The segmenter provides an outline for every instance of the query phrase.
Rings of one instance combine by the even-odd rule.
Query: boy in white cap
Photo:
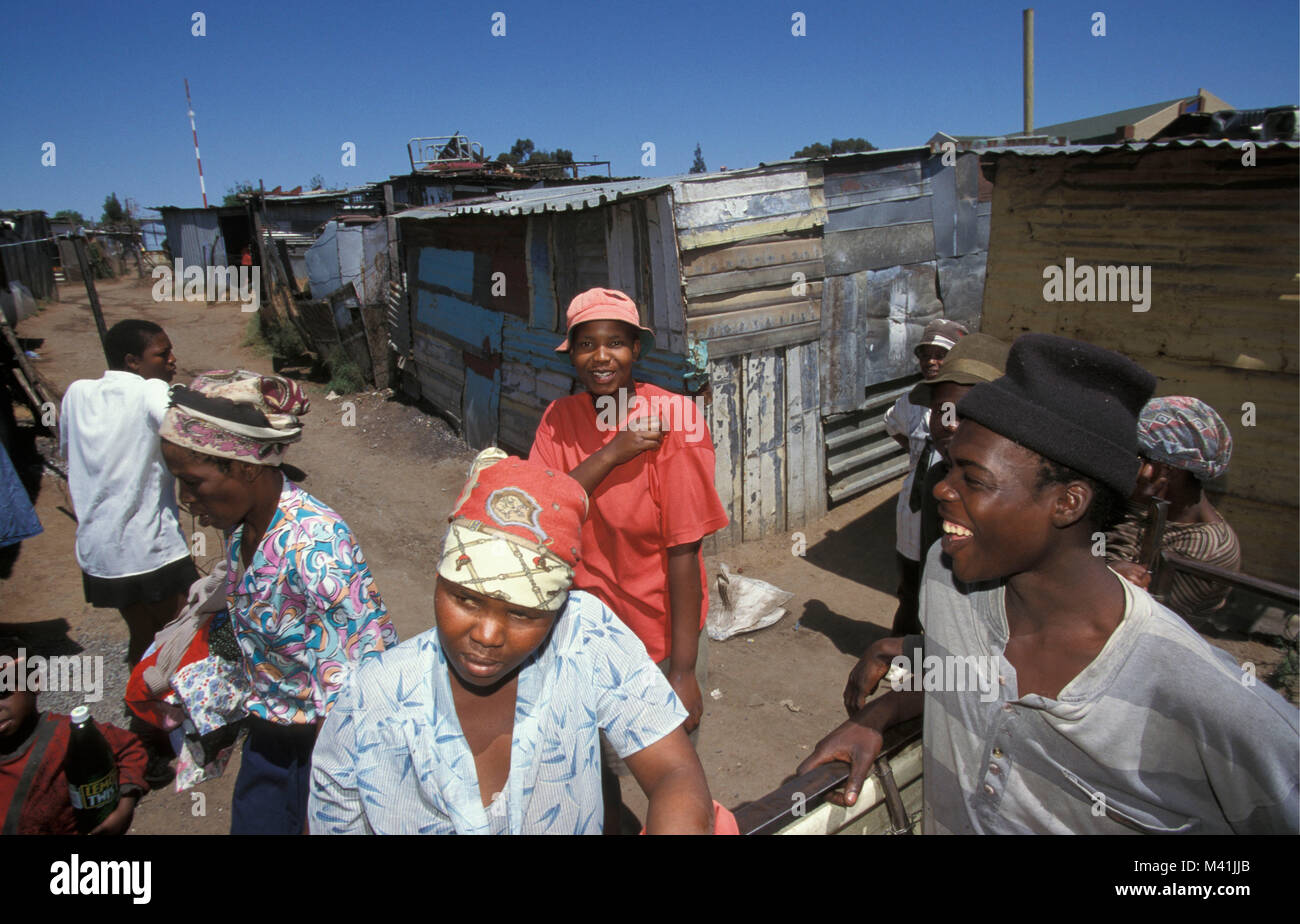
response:
[[[922,559],[920,500],[915,489],[930,462],[937,460],[930,442],[930,409],[911,402],[908,393],[900,396],[884,417],[886,432],[909,452],[909,468],[899,493],[896,506],[896,557],[899,571],[898,606],[890,635],[900,636],[920,631],[917,615]],[[958,322],[940,318],[927,323],[921,340],[914,350],[924,381],[928,382],[936,377],[948,352],[969,330]]]

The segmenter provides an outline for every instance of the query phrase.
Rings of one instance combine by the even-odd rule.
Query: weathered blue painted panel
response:
[[[480,449],[496,444],[498,434],[499,404],[501,377],[500,369],[494,369],[492,378],[486,378],[470,368],[466,368],[462,412],[463,439],[471,448]]]
[[[502,349],[503,361],[517,362],[534,368],[572,377],[573,369],[568,354],[554,352],[562,337],[554,332],[536,330],[526,326],[520,319],[505,315],[503,329]],[[642,354],[633,374],[639,381],[647,381],[673,391],[684,392],[684,380],[690,368],[685,357],[657,348]]]
[[[548,219],[541,217],[532,217],[529,222],[528,236],[529,244],[529,278],[532,298],[531,309],[531,326],[552,332],[557,326],[557,307],[553,290],[548,227]]]
[[[445,340],[451,340],[474,354],[486,357],[501,352],[503,314],[467,303],[454,297],[435,293],[422,288],[416,291],[416,319],[418,323],[432,329]]]
[[[475,254],[471,251],[450,250],[433,247],[422,247],[420,251],[418,265],[418,279],[422,282],[437,285],[466,296],[471,296],[473,292]]]

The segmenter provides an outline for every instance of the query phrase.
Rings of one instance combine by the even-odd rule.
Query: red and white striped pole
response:
[[[208,208],[200,154],[197,139],[197,132],[195,126],[195,114],[193,110],[190,95],[187,78],[185,78],[185,85],[187,100],[187,108],[192,130],[194,144],[204,208]]]

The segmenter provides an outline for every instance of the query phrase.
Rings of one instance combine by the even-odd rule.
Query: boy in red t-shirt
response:
[[[706,664],[704,625],[707,612],[706,578],[700,550],[702,539],[729,522],[714,487],[714,447],[700,408],[691,399],[633,379],[633,367],[643,351],[654,347],[654,332],[641,324],[635,303],[620,291],[596,288],[575,296],[567,311],[567,338],[556,350],[569,353],[584,392],[551,403],[539,425],[529,458],[570,473],[588,492],[592,504],[583,530],[582,558],[575,575],[574,588],[595,593],[633,630],[664,673],[689,714],[685,727],[694,740],[703,707],[701,685]],[[619,790],[617,776],[606,774],[606,832],[618,833]],[[607,767],[619,775],[627,774],[607,752]]]
[[[37,692],[18,689],[7,680],[0,682],[0,834],[77,834],[77,826],[64,767],[70,739],[70,723],[67,716],[36,711]],[[137,736],[110,724],[97,723],[114,754],[118,766],[120,799],[118,808],[89,834],[123,834],[131,826],[136,801],[147,789],[143,774],[149,757]],[[0,639],[0,676],[17,679],[21,671],[26,677],[27,661],[17,640]]]

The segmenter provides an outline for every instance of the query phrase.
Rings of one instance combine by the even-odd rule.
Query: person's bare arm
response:
[[[856,803],[864,782],[883,744],[883,730],[921,714],[924,703],[924,693],[920,691],[910,692],[895,691],[873,700],[819,742],[812,755],[802,762],[795,772],[800,775],[828,762],[843,761],[850,764],[850,773],[843,790],[831,793],[826,798],[835,805],[850,806]]]
[[[121,794],[117,808],[98,825],[88,833],[92,835],[124,835],[130,827],[133,820],[134,809],[139,797],[137,793]]]
[[[646,821],[646,834],[712,834],[713,813],[712,800],[701,764],[681,725],[652,745],[624,758],[625,762],[645,794],[649,802]]]
[[[844,691],[844,702],[847,714],[851,717],[864,706],[866,699],[876,688],[879,682],[887,673],[894,658],[901,656],[904,639],[902,636],[887,636],[872,643],[851,672]]]
[[[642,452],[656,448],[662,443],[665,433],[658,418],[649,419],[640,418],[628,422],[628,428],[619,432],[610,442],[587,458],[568,473],[583,486],[589,496],[615,467],[634,458]]]
[[[698,727],[703,709],[702,693],[695,675],[700,629],[700,614],[703,601],[699,559],[701,544],[698,540],[693,543],[670,547],[668,551],[668,582],[671,640],[668,680],[689,714],[683,727],[688,734]]]

